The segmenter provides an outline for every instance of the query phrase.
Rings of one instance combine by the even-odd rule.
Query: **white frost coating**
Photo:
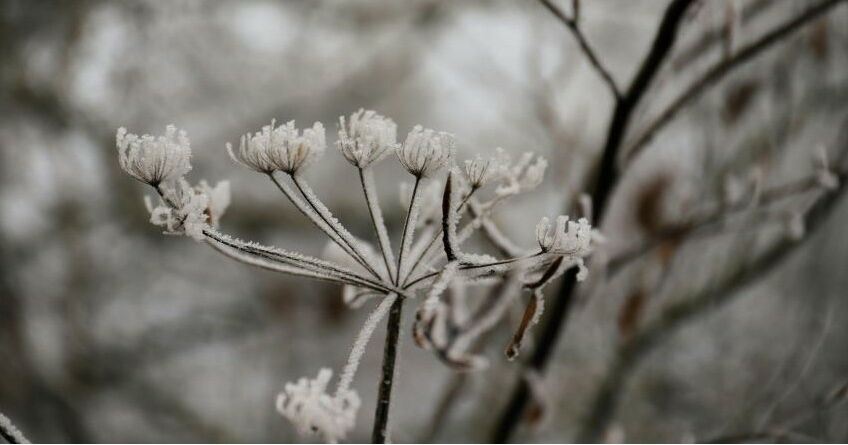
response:
[[[368,316],[355,341],[346,364],[341,375],[336,394],[338,396],[348,391],[352,383],[368,342],[372,336],[377,326],[389,311],[392,305],[398,297],[396,294],[388,294],[372,313]]]
[[[301,199],[289,185],[272,177],[272,179],[290,202],[320,230],[323,232],[346,253],[353,259],[358,259],[355,253],[333,229],[322,219],[320,215]]]
[[[417,177],[428,177],[448,164],[454,156],[455,148],[455,140],[452,134],[444,132],[437,133],[430,129],[424,129],[419,125],[409,132],[405,141],[396,151],[399,161],[407,171]]]
[[[403,283],[408,277],[409,273],[408,268],[409,261],[416,224],[420,213],[420,191],[421,180],[419,177],[413,191],[409,209],[405,223],[403,235],[401,240],[400,251],[398,255],[398,283]]]
[[[1,413],[0,414],[0,429],[7,435],[13,438],[15,443],[25,444],[29,444],[30,442],[8,417]]]
[[[343,286],[342,295],[343,302],[349,307],[353,309],[357,309],[363,306],[370,299],[383,296],[383,294],[369,289],[365,289],[350,285]]]
[[[418,192],[420,196],[419,201],[420,210],[417,226],[423,226],[438,221],[441,214],[441,204],[443,187],[440,181],[434,179],[429,181],[426,185],[419,184],[419,188]],[[399,196],[401,205],[405,210],[409,207],[412,195],[413,185],[408,182],[401,182],[399,185]]]
[[[474,159],[464,161],[464,167],[465,176],[471,188],[480,188],[493,181],[499,180],[507,175],[509,170],[509,158],[499,146],[496,150],[495,156],[487,158],[477,155]]]
[[[427,297],[420,307],[416,315],[416,320],[413,331],[418,344],[428,350],[432,347],[443,348],[447,342],[447,321],[448,314],[447,309],[440,298],[452,281],[459,267],[459,261],[453,261],[446,264],[439,273],[429,292]]]
[[[786,228],[789,238],[795,241],[801,240],[806,235],[806,226],[803,212],[799,211],[792,211],[786,219]]]
[[[326,148],[325,130],[321,122],[316,122],[312,128],[304,129],[301,135],[293,120],[276,128],[273,119],[271,124],[263,127],[259,133],[254,134],[248,133],[242,136],[237,151],[230,143],[226,145],[229,155],[235,162],[255,171],[263,173],[271,173],[277,170],[292,174],[313,162],[323,154]]]
[[[207,242],[212,248],[225,255],[239,262],[271,271],[320,280],[330,281],[346,285],[349,282],[329,274],[314,272],[310,270],[294,266],[284,263],[275,262],[271,260],[242,252],[226,245],[213,242],[208,237]]]
[[[372,172],[369,170],[365,171],[361,171],[363,187],[372,220],[384,260],[384,264],[388,271],[388,275],[390,279],[396,275],[394,255],[392,251],[390,238],[388,233],[380,206]]]
[[[305,181],[297,175],[293,175],[292,179],[298,187],[307,203],[316,211],[319,216],[329,227],[354,254],[363,266],[376,272],[379,268],[372,267],[375,263],[373,253],[366,250],[360,241],[349,232],[318,197]],[[387,277],[385,270],[382,274],[383,278]]]
[[[827,151],[824,146],[818,146],[814,160],[814,164],[817,181],[822,188],[829,190],[833,190],[839,187],[839,178],[830,168]]]
[[[484,333],[493,328],[504,315],[518,295],[520,282],[512,276],[507,277],[503,287],[497,296],[495,301],[481,317],[473,324],[456,338],[448,352],[449,356],[457,357],[468,354],[468,350],[474,340]],[[480,369],[484,368],[488,365],[488,361],[481,357],[474,361],[473,365],[475,369]]]
[[[502,183],[495,191],[496,195],[504,197],[526,192],[535,188],[542,182],[548,163],[544,158],[538,157],[533,161],[535,155],[531,152],[525,152],[513,166],[506,169]]]
[[[344,116],[340,117],[340,128],[338,133],[339,139],[336,145],[345,158],[352,164],[362,169],[369,167],[370,165],[383,159],[398,147],[397,140],[397,126],[392,120],[376,113],[375,111],[361,109],[351,115],[347,123]]]
[[[313,277],[362,286],[367,286],[371,284],[367,279],[350,270],[336,264],[298,253],[286,251],[278,248],[266,246],[253,242],[246,242],[208,228],[204,233],[208,234],[207,240],[212,244],[217,243],[236,250],[231,256],[236,255],[240,261],[259,266],[267,269],[290,273],[295,273],[288,269],[295,268],[302,272],[311,273]],[[273,260],[281,261],[283,265],[273,262]]]
[[[577,281],[583,281],[587,277],[588,271],[583,261],[593,250],[593,243],[602,240],[602,236],[593,228],[585,218],[581,218],[577,221],[569,221],[567,216],[562,215],[557,218],[556,225],[552,230],[549,218],[542,218],[536,228],[536,239],[543,252],[564,257],[563,265],[566,269],[560,268],[556,274],[560,274],[569,267],[578,267]]]
[[[126,129],[122,127],[117,130],[116,143],[118,150],[120,166],[126,173],[140,181],[155,186],[163,182],[177,180],[191,170],[190,160],[191,156],[190,141],[185,131],[177,130],[175,126],[168,125],[163,136],[155,137],[151,135],[138,136],[128,133]]]
[[[343,391],[332,396],[326,391],[333,372],[327,368],[322,368],[315,379],[300,378],[296,383],[287,383],[283,391],[276,398],[276,410],[293,424],[301,435],[314,434],[320,434],[326,442],[335,443],[346,437],[347,433],[355,427],[355,416],[361,404],[359,396],[355,391]]]
[[[156,206],[149,197],[145,197],[145,204],[151,215],[150,222],[155,225],[164,228],[166,234],[189,236],[198,241],[203,241],[205,237],[203,231],[218,224],[230,201],[229,185],[227,181],[220,182],[214,188],[204,181],[192,188],[185,179],[181,178],[175,184],[165,183],[159,185],[158,190],[161,196]]]

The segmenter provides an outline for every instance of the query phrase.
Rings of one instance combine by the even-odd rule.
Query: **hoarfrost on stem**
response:
[[[333,372],[326,367],[314,378],[302,378],[286,385],[277,398],[276,409],[301,432],[319,434],[328,442],[341,441],[354,427],[360,399],[351,386],[365,348],[379,323],[399,301],[428,294],[419,307],[413,333],[418,344],[433,351],[437,358],[460,370],[482,369],[488,360],[468,351],[473,341],[499,324],[524,288],[533,291],[525,318],[508,350],[514,356],[521,344],[520,339],[542,314],[542,288],[569,268],[578,267],[580,280],[588,273],[584,261],[601,237],[584,218],[574,222],[561,215],[553,228],[546,218],[539,223],[536,232],[539,249],[526,254],[501,232],[490,217],[497,206],[508,198],[532,190],[541,183],[548,161],[527,152],[513,164],[500,148],[490,159],[477,156],[465,162],[463,171],[454,164],[455,141],[453,135],[415,126],[401,145],[396,142],[397,127],[392,120],[373,111],[359,110],[346,119],[341,116],[337,148],[349,163],[356,166],[379,251],[369,242],[354,236],[328,208],[300,173],[303,168],[316,161],[326,149],[324,126],[319,122],[301,132],[292,121],[277,127],[274,121],[256,134],[242,135],[238,149],[227,143],[228,152],[234,161],[269,178],[291,204],[332,241],[323,259],[238,239],[217,229],[230,200],[230,185],[226,180],[212,186],[204,180],[193,186],[184,176],[191,170],[189,136],[170,125],[163,136],[135,136],[119,128],[116,139],[120,165],[128,175],[151,186],[159,197],[145,199],[151,222],[168,234],[185,235],[205,243],[233,260],[276,272],[340,284],[345,303],[354,309],[373,299],[380,300],[356,338],[334,393],[327,391]],[[412,185],[401,189],[406,216],[399,248],[394,253],[383,218],[372,173],[372,166],[394,151],[402,167],[415,177]],[[497,283],[491,302],[472,315],[465,305],[464,284],[483,285]],[[503,258],[464,252],[462,244],[481,228],[484,236],[502,253]],[[497,184],[489,200],[480,201],[474,193],[490,184]],[[375,431],[387,433],[386,416],[376,416]],[[382,383],[393,379],[393,365],[383,368]],[[400,331],[400,317],[390,317],[390,333]],[[441,169],[449,170],[444,183],[434,178]],[[378,406],[391,406],[383,391]],[[460,226],[466,212],[472,219]]]

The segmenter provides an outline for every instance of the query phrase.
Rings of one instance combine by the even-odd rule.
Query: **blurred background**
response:
[[[284,384],[326,366],[339,370],[368,311],[347,309],[336,286],[287,277],[237,264],[188,239],[163,236],[149,221],[141,198],[149,191],[119,171],[114,143],[116,128],[159,135],[171,122],[190,133],[194,155],[191,179],[231,180],[233,200],[221,227],[240,237],[320,256],[326,242],[264,178],[230,162],[223,145],[276,119],[306,125],[322,120],[334,142],[337,118],[365,106],[395,119],[402,135],[415,124],[455,133],[461,159],[501,147],[513,154],[531,150],[551,161],[545,182],[535,193],[501,208],[493,218],[519,245],[533,246],[533,226],[541,217],[570,212],[603,148],[614,102],[565,25],[539,2],[528,0],[185,1],[1,0],[0,31],[0,407],[34,442],[308,442],[274,411],[274,398]],[[697,238],[680,231],[611,272],[617,256],[682,224],[703,208],[720,208],[735,195],[777,189],[816,174],[819,150],[825,150],[838,174],[848,142],[848,7],[837,5],[709,86],[626,164],[601,229],[606,239],[545,373],[534,385],[537,395],[513,438],[533,442],[572,441],[610,381],[618,397],[602,439],[613,441],[706,441],[735,434],[763,433],[762,440],[848,441],[848,409],[841,402],[848,377],[848,238],[848,203],[817,187],[783,195],[774,205],[751,204]],[[405,326],[392,418],[394,441],[488,441],[523,367],[502,355],[523,308],[518,308],[485,342],[490,369],[461,376],[411,342]],[[633,140],[693,79],[818,1],[730,0],[697,2],[688,12],[676,44],[633,116],[627,140]],[[667,0],[582,2],[579,25],[619,86],[625,90],[649,48]],[[314,188],[355,234],[368,237],[370,226],[355,171],[332,149],[307,175]],[[351,441],[368,441],[382,350],[382,327],[369,347],[354,386],[364,400]],[[403,216],[397,185],[409,177],[390,159],[376,171],[382,205],[396,239]],[[639,353],[638,365],[621,370],[622,345],[682,307],[693,313]],[[831,209],[814,221],[817,231],[798,229],[807,209],[832,197]],[[777,242],[789,254],[761,265]],[[554,2],[568,12],[570,1]]]

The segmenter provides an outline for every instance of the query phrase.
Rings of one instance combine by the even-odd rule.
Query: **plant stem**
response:
[[[382,367],[382,373],[379,388],[372,435],[372,443],[386,443],[388,439],[388,425],[390,406],[392,387],[395,374],[395,364],[397,359],[402,315],[403,297],[399,296],[391,307],[388,320]]]

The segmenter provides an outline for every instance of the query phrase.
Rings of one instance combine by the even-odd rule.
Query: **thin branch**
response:
[[[709,87],[714,84],[734,69],[776,44],[792,33],[800,29],[806,24],[826,13],[832,8],[845,0],[826,0],[810,8],[794,18],[787,21],[741,49],[730,57],[722,60],[683,90],[659,116],[643,130],[632,145],[624,151],[624,158],[622,165],[629,163],[642,151],[657,133],[674,119],[683,108],[699,96]]]
[[[421,180],[421,176],[416,176],[415,182],[413,188],[401,238],[401,242],[398,254],[396,284],[406,281],[408,274],[402,277],[400,276],[404,273],[403,266],[404,260],[408,253],[406,250],[411,245],[415,222],[414,217],[418,203],[418,193]]]
[[[358,168],[361,183],[366,201],[382,255],[390,281],[397,282],[396,276],[397,272],[394,268],[394,259],[390,241],[378,199],[375,190],[373,175],[370,169],[366,170]]]
[[[420,266],[430,260],[432,255],[430,252],[435,252],[434,247],[442,236],[443,232],[443,227],[439,226],[430,240],[417,257],[410,269],[407,279],[415,273]],[[461,213],[468,201],[478,189],[473,187],[464,197],[459,206],[459,212]]]
[[[8,417],[1,413],[0,414],[0,436],[6,441],[11,444],[26,444],[30,443],[23,434]]]
[[[578,23],[579,15],[579,7],[574,8],[575,17],[569,17],[550,0],[538,0],[570,30],[581,49],[595,70],[606,84],[616,100],[621,100],[621,93],[615,81],[609,72],[603,65],[598,58],[595,52],[585,37],[580,28]],[[575,6],[579,4],[575,2]]]
[[[596,212],[595,219],[602,222],[608,201],[618,180],[615,163],[633,112],[650,85],[674,44],[676,40],[678,28],[684,17],[685,13],[694,0],[673,0],[666,9],[651,47],[626,93],[616,104],[607,134],[607,138],[595,176],[590,174],[589,181],[595,180],[592,192],[592,207]],[[572,306],[574,290],[576,286],[576,270],[571,270],[565,274],[557,296],[539,333],[537,345],[526,366],[540,372],[546,367]],[[529,389],[524,379],[520,379],[503,413],[498,419],[492,438],[493,442],[501,443],[507,441],[523,417],[524,410],[530,399]]]
[[[716,280],[708,287],[698,291],[693,296],[681,298],[680,302],[669,306],[656,320],[634,335],[621,346],[614,362],[602,382],[598,391],[591,404],[590,412],[578,437],[578,442],[593,442],[598,440],[614,417],[623,389],[636,366],[659,344],[691,320],[730,301],[744,289],[765,277],[801,246],[810,236],[798,241],[786,238],[776,242],[759,255],[757,259]],[[843,182],[839,189],[825,194],[817,201],[806,215],[806,224],[809,234],[814,233],[827,220],[846,188]]]
[[[718,233],[723,226],[726,218],[735,214],[752,209],[752,202],[745,200],[729,206],[717,204],[712,207],[690,217],[688,221],[672,225],[662,229],[649,239],[611,258],[607,265],[607,272],[610,278],[616,276],[624,267],[668,241],[677,240],[684,238],[688,239]],[[782,200],[822,188],[815,174],[808,177],[770,188],[761,192],[755,204],[757,208],[765,208]]]
[[[358,262],[377,278],[380,278],[380,274],[376,271],[368,261],[358,242],[330,212],[329,210],[319,199],[304,180],[298,175],[291,174],[290,177],[306,202],[328,227],[336,233],[349,248],[353,251],[354,255]]]
[[[375,278],[380,278],[376,272],[368,269],[367,263],[361,258],[356,253],[329,224],[315,211],[310,209],[304,201],[295,195],[293,190],[286,184],[279,181],[272,173],[267,176],[295,207],[316,227],[323,232],[338,246],[353,259],[371,273]]]

